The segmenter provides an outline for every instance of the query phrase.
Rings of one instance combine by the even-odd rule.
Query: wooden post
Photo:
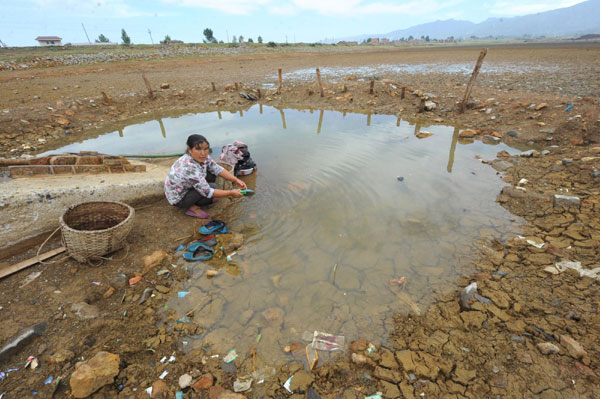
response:
[[[401,119],[399,113],[397,116],[397,121],[396,126],[399,127],[400,125]]]
[[[142,76],[142,77],[144,81],[150,98],[152,99],[154,98],[154,94],[151,87],[150,83],[147,78],[143,75]]]
[[[259,99],[261,98],[261,92],[259,87],[257,90],[257,94]]]
[[[281,93],[282,85],[282,69],[280,68],[278,69],[279,81],[279,85],[277,90],[277,94],[279,94]]]
[[[453,165],[456,146],[458,140],[459,128],[455,126],[454,130],[451,144],[448,162],[447,168],[447,172],[451,174]]]
[[[166,138],[166,131],[163,123],[161,118],[158,118],[158,122],[161,130],[161,135],[162,133],[163,138]]]
[[[216,87],[214,82],[211,82],[212,90],[213,92],[216,91]]]
[[[102,97],[103,95],[104,102],[108,105],[112,104],[112,100],[110,96],[109,96],[103,91],[101,91]]]
[[[61,246],[61,247],[47,252],[16,264],[5,268],[0,269],[0,279],[10,275],[31,266],[43,261],[44,260],[66,251],[65,247]]]
[[[425,108],[425,101],[426,101],[424,97],[421,97],[417,112],[420,113],[424,112]]]
[[[405,97],[406,87],[402,87],[401,92],[401,99],[404,99]]]
[[[367,116],[367,126],[370,126],[371,124],[371,113],[368,113]]]
[[[281,115],[282,121],[283,129],[287,129],[286,125],[285,116],[283,110],[280,108],[279,110]]]
[[[239,87],[238,82],[236,82],[234,83],[236,92],[239,91]]]
[[[371,79],[370,84],[369,94],[373,94],[374,87],[374,83],[375,83],[373,79],[372,81]]]
[[[464,97],[459,107],[459,112],[462,113],[466,110],[467,103],[472,89],[472,87],[481,67],[484,58],[487,53],[487,48],[483,48],[480,54],[466,89]]]
[[[263,112],[263,106],[261,102],[259,105],[259,112],[262,116]]]
[[[218,119],[221,120],[222,118],[221,111],[217,111],[218,115]]]
[[[316,72],[319,86],[320,90],[320,96],[323,97],[324,97],[324,92],[321,79],[320,72],[319,68],[316,68]]]

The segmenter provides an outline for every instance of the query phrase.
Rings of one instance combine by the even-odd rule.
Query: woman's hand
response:
[[[235,198],[239,198],[243,197],[243,195],[240,191],[239,189],[235,190],[230,190],[229,195]]]
[[[243,181],[238,178],[236,178],[234,182],[234,183],[242,189],[247,189],[247,185]]]

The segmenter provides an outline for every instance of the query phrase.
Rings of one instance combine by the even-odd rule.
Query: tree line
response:
[[[203,32],[205,38],[203,40],[204,43],[211,44],[224,43],[223,40],[217,40],[214,36],[212,29],[206,28]],[[125,30],[126,29],[121,29],[121,44],[127,46],[132,45],[131,39]],[[233,35],[231,43],[254,43],[254,40],[251,38],[246,39],[241,35],[237,36]],[[95,43],[110,43],[110,39],[103,34],[100,34],[96,40],[95,38]],[[169,44],[172,40],[170,36],[166,35],[164,39],[159,42],[162,44]],[[259,35],[256,40],[259,44],[263,44],[263,38]],[[270,42],[266,45],[276,44],[274,42]]]

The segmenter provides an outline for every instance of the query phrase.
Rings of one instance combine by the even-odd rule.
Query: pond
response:
[[[222,145],[238,140],[246,142],[259,171],[250,178],[257,194],[237,201],[223,216],[232,231],[245,234],[245,245],[217,277],[208,280],[203,273],[209,266],[202,264],[187,264],[193,277],[180,288],[190,293],[183,298],[171,298],[167,305],[181,317],[194,308],[195,319],[206,329],[202,336],[184,338],[180,343],[184,349],[198,348],[211,342],[213,350],[224,353],[233,348],[245,354],[252,345],[271,361],[282,361],[288,356],[281,348],[292,342],[301,342],[315,330],[346,336],[346,343],[363,336],[376,344],[384,343],[393,326],[393,314],[422,313],[436,293],[454,289],[457,276],[470,270],[477,246],[485,239],[504,239],[519,233],[519,221],[494,201],[503,184],[492,168],[478,159],[494,159],[498,151],[518,152],[503,144],[492,145],[458,139],[459,128],[441,125],[421,125],[386,115],[348,114],[334,111],[281,109],[256,105],[246,111],[191,114],[164,118],[126,127],[116,132],[64,147],[61,151],[93,150],[110,153],[148,154],[181,152],[187,136],[193,133],[205,134],[218,154]],[[432,135],[419,140],[414,134],[424,129]]]

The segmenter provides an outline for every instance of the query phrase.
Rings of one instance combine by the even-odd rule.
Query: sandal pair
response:
[[[229,232],[229,231],[225,226],[225,222],[218,220],[213,220],[200,228],[198,231],[199,233],[204,235],[219,234],[224,234]]]

